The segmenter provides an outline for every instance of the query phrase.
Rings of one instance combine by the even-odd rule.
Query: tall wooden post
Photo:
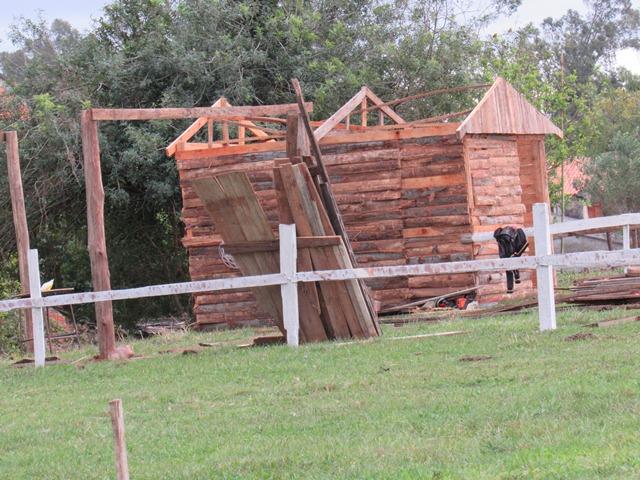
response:
[[[87,204],[88,247],[90,258],[93,288],[97,292],[111,289],[104,223],[104,191],[101,172],[99,143],[97,122],[92,119],[91,112],[84,110],[81,119],[85,183]],[[115,351],[115,336],[112,305],[111,301],[103,301],[95,304],[99,349],[99,358],[108,360]]]
[[[15,231],[19,265],[19,275],[23,295],[29,293],[29,281],[28,256],[30,245],[22,180],[19,156],[19,152],[18,137],[16,131],[9,131],[4,133],[6,143],[7,163],[9,185],[12,209],[13,220]],[[32,320],[31,312],[28,310],[23,310],[22,331],[23,339],[31,339],[25,343],[28,351],[33,353]]]

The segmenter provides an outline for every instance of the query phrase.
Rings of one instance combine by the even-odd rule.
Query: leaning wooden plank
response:
[[[360,282],[356,281],[350,281],[345,283],[346,288],[352,304],[350,307],[354,309],[354,314],[353,318],[349,317],[349,324],[352,334],[357,337],[362,336],[375,336],[379,334],[378,329],[368,308],[365,296],[366,294],[361,287]],[[330,221],[314,183],[306,166],[301,164],[293,167],[295,179],[299,189],[308,195],[308,201],[314,206],[313,215],[317,212],[318,216],[315,220],[323,230],[333,232]],[[337,268],[348,269],[353,267],[353,263],[343,240],[340,246],[332,248],[332,254],[337,260]]]
[[[269,225],[265,215],[257,201],[245,173],[233,173],[218,176],[214,179],[200,179],[192,181],[192,186],[216,224],[222,238],[230,243],[237,241],[275,240],[275,236]],[[255,275],[275,273],[279,271],[278,259],[275,254],[267,252],[236,254],[235,261],[243,275]],[[284,333],[282,314],[282,306],[279,287],[252,288],[260,308],[270,315],[280,330]]]
[[[346,248],[353,266],[357,266],[356,258],[350,243],[345,226],[339,211],[337,203],[332,192],[330,180],[322,158],[322,153],[318,142],[311,127],[308,113],[304,106],[305,104],[300,85],[298,80],[294,78],[292,82],[295,92],[300,113],[305,129],[307,133],[312,153],[316,158],[316,163],[319,173],[318,185],[323,202],[336,233],[342,237]],[[371,317],[379,335],[381,332],[377,320],[375,309],[367,288],[363,282],[359,282],[359,287],[362,291]]]
[[[94,121],[127,121],[150,120],[167,120],[204,117],[215,120],[223,120],[230,116],[260,116],[285,115],[289,112],[298,108],[298,104],[283,104],[279,105],[244,106],[232,107],[206,107],[172,108],[110,109],[93,108],[89,110],[90,118]],[[308,113],[313,110],[313,105],[310,101],[303,106]]]
[[[324,234],[316,207],[312,205],[310,200],[303,198],[302,193],[297,186],[292,165],[284,165],[278,168],[292,216],[296,225],[297,234],[303,236]],[[340,307],[338,299],[344,297],[344,291],[337,282],[321,282],[319,287],[323,324],[328,335],[332,338],[351,338],[346,317],[346,312]],[[322,269],[330,269],[338,267],[330,259],[330,253],[324,248],[309,249],[313,270]]]
[[[350,299],[350,304],[345,306],[345,311],[350,313],[347,317],[352,335],[358,337],[375,335],[379,333],[367,304],[364,291],[358,281],[349,281],[344,284]],[[332,231],[331,223],[314,183],[306,166],[301,164],[293,168],[296,182],[299,188],[304,194],[310,204],[314,206],[313,215],[318,214],[315,220],[318,226],[326,231]],[[337,268],[352,268],[353,264],[343,241],[341,245],[332,249],[332,256],[337,259]]]
[[[322,320],[322,310],[320,302],[319,287],[316,282],[298,283],[298,289],[300,316],[300,330],[305,333],[305,337],[309,342],[318,341],[322,341],[328,339],[328,333]],[[295,223],[287,198],[279,168],[275,168],[273,172],[277,199],[280,223],[289,224]],[[300,271],[313,271],[313,264],[311,258],[311,251],[307,248],[299,248],[297,270]],[[339,242],[341,237],[299,237],[299,239],[306,238],[337,238]],[[280,165],[289,163],[280,161]],[[302,245],[298,243],[299,247]]]

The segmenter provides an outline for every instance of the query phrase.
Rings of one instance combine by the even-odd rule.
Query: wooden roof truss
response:
[[[406,123],[404,119],[385,103],[366,86],[363,86],[360,91],[349,100],[315,130],[314,135],[318,142],[331,131],[344,121],[345,127],[348,131],[351,126],[351,118],[355,110],[359,109],[360,121],[361,127],[367,127],[369,122],[368,111],[374,109],[378,109],[378,125],[384,125],[385,115],[396,124],[402,124]],[[368,106],[370,102],[373,106]]]
[[[197,119],[165,149],[167,156],[173,156],[177,150],[208,148],[217,148],[234,144],[243,145],[248,142],[263,141],[272,141],[283,138],[286,133],[285,129],[279,130],[256,124],[256,121],[268,123],[283,124],[285,120],[275,117],[253,117],[231,116],[227,118],[213,120],[209,117],[201,117]],[[207,127],[207,143],[188,143],[206,125]],[[210,107],[233,107],[225,97],[221,97]],[[216,123],[220,125],[221,138],[214,140]],[[230,129],[229,126],[235,126],[235,129]]]

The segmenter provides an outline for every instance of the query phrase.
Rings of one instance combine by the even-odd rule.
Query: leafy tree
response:
[[[597,156],[590,161],[585,168],[585,172],[588,178],[583,186],[593,201],[601,203],[605,214],[616,214],[640,210],[640,130],[637,129],[633,132],[622,132],[616,133],[610,143],[608,151]]]

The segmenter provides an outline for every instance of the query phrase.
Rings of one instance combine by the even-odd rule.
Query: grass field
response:
[[[131,479],[290,478],[444,479],[449,478],[580,478],[640,478],[640,322],[602,329],[586,329],[581,325],[597,318],[618,318],[630,312],[585,313],[577,310],[559,313],[557,332],[538,333],[535,312],[489,319],[385,328],[384,339],[347,345],[323,344],[291,349],[285,346],[239,349],[232,342],[252,335],[251,331],[179,335],[134,343],[135,351],[151,357],[129,362],[53,366],[38,370],[0,365],[0,479],[115,479],[110,421],[107,415],[107,401],[119,397],[124,400]],[[200,341],[222,343],[196,355],[155,355],[169,346],[193,345]],[[468,333],[458,336],[392,340],[396,337],[450,330],[464,330]],[[591,332],[593,337],[571,342],[565,338],[578,332]],[[486,361],[461,361],[462,356],[493,356]],[[87,351],[67,354],[69,359],[87,355]]]

